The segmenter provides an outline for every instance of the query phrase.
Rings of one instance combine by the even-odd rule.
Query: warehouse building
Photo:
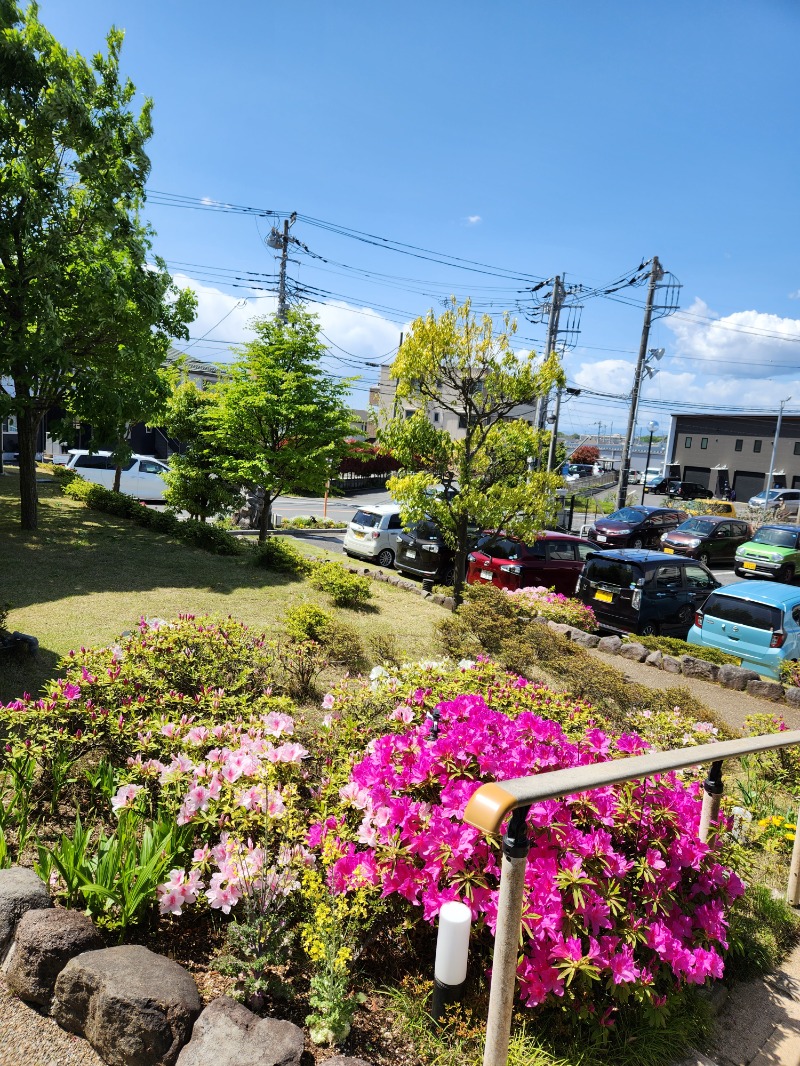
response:
[[[778,418],[777,411],[775,415],[737,415],[673,414],[667,445],[667,473],[687,481],[703,484],[721,498],[732,488],[738,501],[746,500],[766,488]],[[800,416],[784,415],[775,452],[772,487],[800,488]]]

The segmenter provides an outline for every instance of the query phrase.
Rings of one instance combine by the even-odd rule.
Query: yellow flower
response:
[[[785,835],[786,840],[794,841],[795,837],[795,833],[793,832],[789,832],[785,833]]]

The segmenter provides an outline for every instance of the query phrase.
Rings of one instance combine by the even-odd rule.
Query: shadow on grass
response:
[[[4,500],[0,494],[0,510],[6,512],[0,520],[0,602],[10,602],[15,609],[96,593],[139,593],[172,586],[230,595],[241,589],[269,589],[301,581],[300,575],[256,567],[247,548],[239,556],[218,556],[141,527],[129,521],[103,514],[63,499],[40,501],[38,531],[22,531],[14,522],[13,507],[3,508]]]
[[[23,652],[0,653],[0,703],[7,703],[27,693],[33,696],[38,696],[45,682],[56,676],[56,668],[61,656],[54,651],[40,646],[38,653],[35,657]]]

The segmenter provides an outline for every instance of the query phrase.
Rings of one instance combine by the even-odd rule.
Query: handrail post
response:
[[[706,842],[711,824],[717,821],[724,789],[722,777],[722,770],[723,764],[722,759],[711,763],[708,775],[703,786],[703,796],[700,823],[698,832],[699,840]]]
[[[528,855],[530,846],[526,831],[526,819],[531,807],[523,806],[513,811],[506,834],[502,841],[503,854],[487,1025],[483,1066],[505,1066],[508,1056],[519,950],[521,918]]]
[[[798,809],[795,819],[796,828],[791,859],[786,899],[788,904],[792,906],[796,906],[800,905],[800,809]]]

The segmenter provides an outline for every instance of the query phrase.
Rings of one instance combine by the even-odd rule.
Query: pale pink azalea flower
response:
[[[134,784],[127,784],[121,786],[115,795],[111,799],[111,808],[118,817],[123,810],[129,808],[132,804],[137,794],[142,790],[142,786]]]
[[[412,709],[405,705],[399,705],[391,714],[392,719],[401,721],[405,724],[410,724],[414,719],[414,713]]]
[[[208,861],[211,856],[211,850],[207,844],[206,844],[199,848],[195,849],[193,853],[193,863],[199,865]],[[193,870],[192,873],[197,872]]]
[[[270,712],[263,719],[265,733],[277,737],[285,734],[292,735],[294,728],[294,722],[291,716],[276,712]]]
[[[187,742],[193,745],[198,746],[206,742],[209,736],[209,730],[203,726],[193,726],[187,733],[185,739]]]
[[[334,697],[332,693],[328,693],[323,697],[322,704],[322,708],[326,710],[330,710],[334,708],[335,701]]]
[[[174,723],[165,723],[160,730],[161,734],[168,738],[172,738],[175,734],[176,730],[176,727]]]
[[[335,717],[331,714],[327,714],[323,716],[321,724],[325,728],[331,728]]]
[[[296,742],[285,743],[275,750],[276,761],[287,763],[298,763],[309,755],[309,752],[300,744]]]

